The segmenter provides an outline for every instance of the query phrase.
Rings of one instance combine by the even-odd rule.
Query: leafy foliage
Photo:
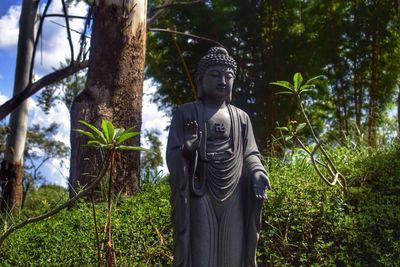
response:
[[[156,129],[151,130],[147,130],[144,136],[146,140],[150,145],[150,152],[146,151],[142,154],[141,163],[142,165],[141,170],[142,168],[141,174],[143,183],[151,182],[155,182],[156,178],[160,177],[158,168],[163,165],[163,158],[161,152],[162,143],[159,138],[160,132]]]
[[[87,122],[80,120],[79,122],[85,126],[90,130],[86,131],[81,129],[73,129],[89,138],[87,144],[89,146],[101,148],[107,150],[115,149],[117,151],[131,151],[148,150],[140,147],[128,146],[122,144],[122,143],[140,134],[137,132],[133,132],[134,127],[126,129],[122,128],[115,128],[111,122],[107,120],[102,120],[101,127],[102,131],[91,124]]]
[[[349,179],[349,190],[346,196],[338,187],[326,187],[311,170],[304,153],[299,149],[286,153],[284,160],[272,159],[267,162],[270,179],[274,186],[265,205],[258,254],[260,266],[398,266],[400,262],[400,192],[400,145],[384,147],[377,151],[350,142],[345,146],[328,148],[328,152],[337,160],[339,167]],[[120,266],[171,266],[172,233],[170,219],[169,188],[165,181],[155,184],[147,184],[141,193],[132,197],[121,199],[114,205],[113,212],[114,243],[117,254],[117,261]],[[95,237],[90,205],[82,202],[76,209],[64,211],[51,220],[38,223],[25,228],[8,239],[0,252],[3,266],[20,266],[32,261],[42,266],[64,265],[69,266],[87,266],[96,264]],[[107,208],[104,204],[98,205],[99,214],[104,214]],[[98,218],[98,225],[105,225],[105,218]]]
[[[175,28],[180,31],[188,32],[216,40],[228,48],[238,64],[238,73],[234,84],[233,104],[241,108],[251,115],[258,143],[264,149],[275,133],[276,121],[281,125],[298,117],[294,101],[285,95],[277,95],[269,82],[285,79],[297,70],[308,76],[318,73],[324,74],[330,82],[305,98],[310,115],[317,132],[328,131],[332,133],[331,137],[343,139],[345,135],[356,133],[364,133],[372,146],[378,128],[382,123],[389,105],[393,100],[396,90],[400,73],[400,36],[396,2],[391,0],[375,1],[299,1],[295,0],[273,1],[208,1],[203,5],[192,7],[181,7],[171,10],[166,17],[158,21],[155,27],[164,28]],[[148,40],[146,76],[152,78],[158,89],[154,99],[160,103],[162,108],[172,111],[176,106],[194,99],[190,84],[182,63],[178,59],[182,56],[194,77],[196,65],[199,60],[213,44],[206,42],[160,33],[149,33]]]

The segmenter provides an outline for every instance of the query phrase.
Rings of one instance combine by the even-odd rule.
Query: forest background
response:
[[[171,2],[148,1],[148,20],[156,16],[147,34],[145,76],[153,91],[151,99],[169,116],[178,105],[195,99],[193,76],[197,62],[215,42],[223,44],[238,62],[238,74],[234,87],[233,104],[250,113],[260,149],[265,157],[271,178],[275,184],[265,217],[266,229],[262,235],[260,257],[266,265],[311,263],[323,260],[326,264],[346,264],[354,260],[361,265],[366,262],[386,266],[399,261],[398,255],[399,217],[395,215],[399,180],[398,165],[398,146],[393,144],[399,134],[400,92],[399,84],[400,68],[399,3],[395,1],[219,1],[195,1],[190,4],[175,5]],[[67,115],[73,97],[84,88],[86,73],[82,72],[44,89],[33,98],[39,107],[31,106],[36,113],[30,115],[31,134],[24,158],[32,160],[25,167],[25,176],[32,182],[26,190],[37,196],[43,181],[54,182],[54,168],[50,167],[39,175],[36,167],[45,159],[68,161],[69,151],[65,136],[69,136],[66,120],[60,118],[60,112]],[[165,186],[165,179],[157,170],[162,164],[159,157],[149,170],[142,167],[142,194],[122,203],[119,211],[124,213],[129,205],[142,205],[137,212],[147,208],[149,213],[163,218],[149,229],[142,229],[116,222],[114,231],[128,231],[132,235],[151,236],[153,231],[158,244],[155,250],[146,248],[148,240],[139,238],[129,250],[123,235],[115,239],[120,250],[118,257],[122,263],[132,260],[152,265],[161,265],[171,260],[170,249],[171,244],[168,217],[168,206],[162,201],[158,208],[164,215],[155,215],[145,200],[152,201],[151,195],[159,195],[161,200],[168,200],[168,190]],[[302,95],[302,100],[313,128],[305,127],[299,135],[310,150],[318,146],[312,136],[313,129],[322,140],[334,160],[346,177],[349,188],[346,192],[339,188],[322,185],[307,159],[307,152],[298,148],[289,130],[305,121],[292,95],[277,94],[281,90],[270,83],[279,80],[291,80],[295,72],[301,72],[305,78],[324,75],[312,90]],[[66,30],[65,20],[52,18],[53,22],[47,21],[42,36],[42,61],[36,58],[35,72],[36,80],[61,64],[68,64],[69,48],[66,33],[63,42],[56,38],[44,39]],[[15,20],[19,15],[18,3],[1,4],[0,32],[2,40],[0,78],[2,88],[12,88],[12,63],[3,63],[12,61],[12,31],[18,31]],[[60,199],[63,189],[50,186],[43,199],[30,200],[41,204],[26,210],[28,214],[51,209]],[[87,2],[70,2],[70,15],[87,16]],[[151,131],[147,136],[154,150],[165,145],[165,134],[161,136],[162,143]],[[93,262],[96,258],[72,256],[68,254],[69,264]],[[26,260],[23,255],[16,257],[12,252],[1,254],[9,264]],[[166,121],[154,123],[154,117],[148,117],[148,109],[143,108],[143,123],[151,121],[165,131]],[[41,249],[36,248],[39,261],[55,259],[53,254],[40,253]],[[82,31],[84,27],[80,20],[71,19],[71,29]],[[62,3],[54,0],[52,12],[62,13]],[[360,229],[372,232],[375,236],[359,236],[354,233]],[[86,238],[81,244],[91,250],[93,241]],[[39,119],[40,112],[55,114],[47,119]],[[31,237],[27,234],[10,241],[8,248],[18,240]],[[55,58],[45,53],[59,51],[62,58]],[[54,121],[65,125],[60,127],[44,123]],[[299,185],[303,188],[297,198],[294,192]],[[3,138],[7,135],[6,121],[3,125]],[[40,13],[45,9],[45,3],[40,2]],[[377,218],[386,213],[385,217],[377,224]],[[68,221],[63,214],[59,222]],[[78,51],[79,34],[75,39]],[[122,214],[117,220],[126,219]],[[14,25],[7,24],[13,18]],[[169,30],[161,33],[160,28]],[[158,16],[160,9],[164,14]]]

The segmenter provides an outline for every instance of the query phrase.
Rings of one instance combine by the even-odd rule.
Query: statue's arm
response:
[[[247,169],[249,173],[250,179],[252,179],[252,183],[254,192],[256,198],[266,199],[266,189],[271,189],[271,185],[268,177],[264,167],[261,160],[261,156],[258,149],[255,139],[252,125],[249,116],[245,113],[242,127],[244,128],[244,162]]]
[[[189,243],[189,212],[190,214],[189,199],[188,172],[189,164],[182,150],[182,146],[184,142],[184,118],[183,113],[179,108],[174,114],[169,131],[166,153],[166,160],[170,175],[169,179],[171,190],[171,196],[170,200],[171,204],[171,213],[174,241],[174,266],[187,266],[189,251],[188,253]]]

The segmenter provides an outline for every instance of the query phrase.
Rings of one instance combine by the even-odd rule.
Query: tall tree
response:
[[[274,131],[277,122],[286,124],[289,119],[297,119],[296,107],[290,97],[283,95],[276,96],[277,89],[269,85],[271,81],[288,79],[298,70],[308,77],[324,73],[331,83],[309,94],[306,104],[317,131],[339,132],[341,138],[350,133],[366,133],[372,146],[378,128],[388,105],[392,101],[400,72],[399,35],[397,30],[395,1],[390,0],[374,1],[328,1],[314,0],[310,1],[288,0],[266,1],[228,1],[222,0],[208,2],[194,12],[189,9],[175,9],[168,18],[158,21],[158,26],[175,25],[181,31],[185,31],[215,39],[230,49],[238,64],[238,76],[235,82],[234,103],[251,114],[259,144],[264,148]],[[158,87],[155,99],[172,109],[181,103],[192,100],[193,94],[183,65],[178,59],[181,53],[193,76],[196,63],[212,44],[190,39],[176,38],[155,34],[149,37],[148,64],[146,75],[153,78]],[[177,44],[182,52],[177,49]]]
[[[143,85],[146,33],[146,17],[147,1],[131,0],[100,0],[93,3],[93,21],[88,76],[85,90],[76,97],[71,109],[71,129],[80,128],[78,120],[84,120],[99,127],[102,119],[109,119],[115,126],[128,128],[134,126],[138,132],[141,126],[142,90]],[[70,182],[72,186],[70,196],[74,196],[78,188],[87,185],[92,179],[93,167],[101,155],[84,146],[86,140],[73,131],[71,137],[71,151]],[[117,161],[113,191],[128,194],[139,191],[139,181],[140,161],[138,153],[126,152]],[[138,138],[131,141],[130,145],[139,146],[140,140]]]
[[[9,125],[10,133],[8,137],[4,159],[1,165],[1,184],[2,190],[1,211],[10,211],[15,214],[19,212],[22,203],[23,191],[22,181],[23,173],[23,155],[26,141],[28,118],[28,101],[24,101],[20,106],[11,113]],[[39,1],[35,0],[24,0],[22,6],[19,29],[17,56],[13,94],[15,95],[22,91],[30,82],[30,68],[32,59],[34,44],[34,30],[36,17]]]

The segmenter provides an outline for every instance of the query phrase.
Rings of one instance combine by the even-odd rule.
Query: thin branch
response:
[[[209,38],[204,37],[187,33],[176,31],[169,29],[151,28],[149,28],[148,31],[154,32],[158,32],[174,34],[181,35],[190,38],[201,40],[205,41],[210,42],[218,46],[225,48],[222,44],[216,41]]]
[[[81,34],[80,41],[80,45],[79,54],[78,52],[77,60],[81,60],[81,56],[84,59],[86,54],[84,52],[87,42],[86,41],[86,34],[87,30],[90,25],[92,11],[91,7],[89,7],[87,13],[85,22],[83,31]]]
[[[37,48],[38,41],[40,38],[44,22],[45,16],[49,8],[52,1],[53,0],[48,0],[44,9],[42,17],[40,19],[39,25],[34,44],[33,52],[31,62],[29,76],[29,84],[33,83],[32,82],[33,72],[35,57],[36,52]]]
[[[157,19],[166,13],[166,11],[170,8],[178,6],[183,6],[197,4],[201,3],[205,3],[205,1],[203,0],[198,0],[187,2],[179,2],[173,3],[173,1],[171,0],[167,0],[164,5],[159,6],[152,8],[152,11],[155,11],[154,15],[152,15],[152,17],[147,20],[147,26],[149,26]]]
[[[61,27],[67,28],[66,26],[57,22],[50,20],[48,21],[50,22],[57,25]],[[82,35],[83,33],[79,31],[74,29],[70,29],[70,31],[77,33]],[[87,38],[91,38],[90,36],[86,35],[84,36]]]
[[[65,16],[65,20],[67,31],[67,35],[69,43],[71,55],[71,62],[74,62],[74,51],[71,34],[71,30],[69,24],[69,20],[68,11],[65,2],[65,0],[61,0],[63,8],[63,11]]]
[[[188,67],[184,58],[183,55],[182,51],[175,37],[173,39],[176,47],[178,51],[183,67],[188,80],[191,88],[192,90],[193,95],[193,99],[196,99],[197,95],[196,91],[196,87],[195,86],[192,78],[189,71]]]
[[[25,100],[37,92],[44,87],[54,83],[58,82],[79,71],[89,66],[89,61],[84,61],[82,62],[75,62],[74,64],[62,69],[56,71],[45,76],[39,80],[34,83],[29,84],[26,88],[17,95],[14,96],[9,100],[0,106],[0,120],[2,120],[17,107]]]
[[[61,205],[44,214],[34,217],[32,217],[18,224],[11,227],[3,233],[0,237],[0,248],[8,236],[15,231],[29,224],[37,222],[48,218],[58,213],[65,208],[69,207],[72,204],[80,198],[91,192],[93,188],[97,185],[104,176],[107,170],[110,163],[108,159],[99,172],[95,180],[90,184],[85,189],[75,196]]]
[[[185,2],[181,2],[169,3],[159,6],[157,6],[151,9],[154,11],[162,9],[170,8],[178,6],[183,6],[197,4],[201,3],[205,3],[205,1],[203,0],[194,0],[196,1]]]
[[[162,16],[166,13],[167,9],[161,9],[157,11],[156,11],[154,15],[146,21],[147,27],[148,27],[153,23],[154,23],[155,20]],[[166,4],[170,4],[174,1],[170,0],[166,0]]]
[[[80,16],[74,15],[68,15],[68,18],[71,19],[82,19],[86,20],[87,17]],[[64,19],[65,15],[63,14],[47,14],[43,17],[63,17]]]

